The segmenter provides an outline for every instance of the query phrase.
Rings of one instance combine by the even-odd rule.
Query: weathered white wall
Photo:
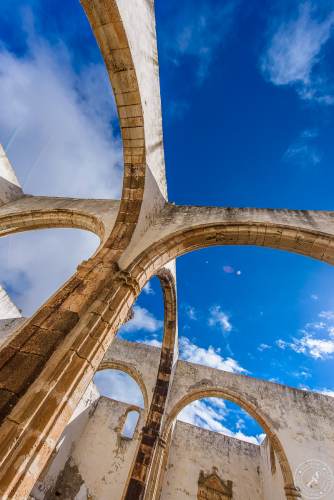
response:
[[[173,414],[173,409],[180,400],[194,391],[219,390],[230,394],[239,395],[260,413],[282,444],[293,473],[298,465],[311,458],[322,460],[334,471],[334,399],[323,395],[299,390],[246,376],[237,375],[178,360],[167,410],[167,416]],[[56,482],[56,477],[63,468],[57,482],[57,488],[65,488],[69,497],[77,500],[84,498],[121,500],[138,444],[139,433],[145,421],[145,415],[143,411],[137,426],[137,433],[131,441],[120,438],[122,423],[129,405],[101,397],[96,404],[97,393],[91,388],[67,427],[57,448],[58,454],[35,494],[35,499],[50,498],[42,495]],[[223,480],[232,480],[234,484],[234,498],[241,500],[285,500],[283,480],[277,455],[274,468],[270,455],[270,446],[266,440],[261,447],[178,422],[175,426],[161,500],[196,498],[198,477],[201,470],[208,473],[216,466]],[[139,374],[148,394],[148,403],[151,399],[161,350],[149,346],[116,340],[108,351],[103,362],[129,366],[129,372]],[[333,500],[328,495],[324,500]]]
[[[324,462],[334,471],[334,429],[332,423],[334,419],[334,398],[329,397],[321,394],[305,391],[243,375],[238,375],[182,361],[178,361],[167,411],[172,416],[173,410],[180,401],[191,394],[201,391],[203,397],[211,391],[218,391],[214,394],[228,400],[232,395],[237,399],[236,403],[242,405],[241,401],[252,406],[260,417],[265,420],[271,432],[275,434],[281,443],[293,474],[297,467],[307,459],[315,459]]]
[[[285,500],[284,488],[284,484],[282,475],[278,460],[275,454],[274,459],[273,465],[270,455],[270,446],[269,442],[267,438],[265,438],[260,447],[261,461],[261,470],[263,485],[263,491],[264,499],[277,500]]]
[[[132,463],[138,444],[139,431],[143,424],[142,414],[137,425],[137,430],[132,440],[122,438],[120,435],[122,428],[123,419],[130,405],[114,401],[105,397],[101,397],[98,402],[97,407],[79,441],[76,446],[72,455],[73,461],[77,467],[88,491],[92,498],[100,500],[121,499]]]
[[[54,489],[58,476],[64,468],[66,463],[74,449],[75,443],[79,442],[81,436],[87,424],[95,409],[99,396],[98,390],[92,382],[88,387],[78,406],[75,410],[58,443],[55,451],[50,461],[50,466],[45,472],[36,484],[31,494],[32,498],[37,500],[41,500]]]
[[[229,480],[233,481],[233,500],[268,500],[273,497],[263,497],[260,467],[261,459],[259,446],[205,430],[182,422],[177,422],[174,433],[162,493],[161,500],[183,500],[196,499],[198,490],[198,480],[200,472],[211,473],[214,466],[218,469],[218,474],[224,481]]]

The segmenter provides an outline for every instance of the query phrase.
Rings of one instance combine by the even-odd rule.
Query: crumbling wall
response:
[[[86,426],[96,407],[99,396],[97,389],[92,382],[88,387],[83,397],[74,412],[59,441],[46,469],[37,482],[31,493],[32,498],[39,500],[50,498],[57,498],[57,485],[61,489],[60,485],[58,484],[64,470],[70,462],[70,457],[75,445],[79,440]],[[64,491],[60,497],[65,500]],[[68,470],[64,475],[68,474]],[[70,499],[74,499],[73,495]]]
[[[200,472],[211,473],[214,466],[221,479],[225,481],[229,480],[233,481],[233,500],[265,500],[262,489],[260,446],[252,444],[193,426],[182,422],[177,422],[174,431],[164,483],[162,491],[161,500],[187,500],[197,498],[198,482]]]
[[[77,467],[91,497],[100,500],[121,499],[139,441],[139,431],[143,424],[143,414],[139,420],[133,439],[127,439],[120,436],[127,412],[132,406],[100,396],[97,407],[80,439],[76,445],[72,456],[73,462]]]
[[[273,448],[270,443],[267,436],[260,446],[261,462],[261,469],[263,485],[263,491],[265,499],[276,500],[285,500],[284,487],[284,483],[281,471],[278,460]]]

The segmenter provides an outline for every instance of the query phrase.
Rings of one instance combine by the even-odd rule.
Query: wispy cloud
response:
[[[112,126],[116,119],[116,113],[108,77],[102,64],[83,65],[80,70],[75,69],[70,51],[61,43],[51,45],[30,31],[26,40],[27,52],[17,55],[6,49],[6,45],[0,42],[0,142],[8,146],[8,155],[26,192],[41,195],[110,198],[119,197],[122,174],[122,160],[121,143]],[[57,229],[10,236],[0,241],[0,269],[1,279],[25,315],[30,315],[45,300],[70,276],[81,261],[90,257],[99,242],[94,235],[76,230],[61,230]]]
[[[201,83],[206,77],[216,50],[221,44],[230,30],[239,1],[237,0],[228,0],[222,3],[209,0],[197,0],[195,9],[192,0],[184,0],[181,2],[177,2],[169,4],[170,10],[170,15],[165,19],[171,19],[170,23],[166,25],[163,40],[164,47],[170,61],[176,65],[180,65],[187,57],[193,59],[197,77],[197,82]]]
[[[74,69],[70,53],[64,45],[51,45],[32,34],[28,39],[28,52],[22,57],[17,56],[0,45],[0,141],[6,145],[10,143],[9,156],[26,191],[41,195],[56,195],[82,197],[112,198],[119,197],[122,173],[122,156],[120,139],[116,138],[111,125],[116,119],[115,107],[106,72],[103,66],[90,64],[82,67],[79,72]]]
[[[316,321],[311,323],[307,323],[304,328],[300,330],[300,337],[293,337],[291,342],[280,339],[276,341],[276,345],[281,349],[290,349],[297,353],[303,354],[319,360],[330,358],[334,355],[334,311],[323,311],[318,314],[318,317],[323,321]]]
[[[122,328],[122,332],[135,332],[139,331],[156,332],[161,329],[163,325],[163,321],[159,320],[151,313],[147,309],[137,305],[133,307],[134,315],[132,319],[125,324]]]
[[[321,162],[322,155],[317,146],[314,142],[318,135],[318,130],[306,129],[300,135],[296,141],[292,143],[284,154],[283,159],[286,162],[293,163],[299,166],[315,166]]]
[[[231,357],[225,358],[221,355],[221,351],[219,348],[215,349],[214,347],[210,346],[206,349],[198,346],[185,337],[181,337],[179,340],[180,354],[180,358],[186,361],[207,366],[214,368],[223,370],[234,373],[249,373],[245,368],[241,367],[237,361]]]
[[[232,329],[232,325],[230,321],[230,318],[228,314],[221,310],[221,306],[217,305],[210,308],[209,315],[208,324],[213,327],[218,326],[221,330],[223,333],[227,333],[231,331]]]
[[[266,50],[261,59],[261,69],[266,79],[276,85],[281,86],[293,86],[301,98],[307,100],[314,100],[326,104],[334,104],[333,88],[326,77],[321,62],[324,48],[332,34],[334,23],[334,8],[326,12],[320,12],[319,4],[306,1],[300,4],[298,11],[292,17],[276,19],[274,20]]]
[[[98,237],[90,233],[75,229],[48,229],[11,235],[0,239],[0,272],[1,282],[18,307],[22,310],[23,316],[29,316],[69,278],[75,271],[78,264],[92,255],[99,244]]]

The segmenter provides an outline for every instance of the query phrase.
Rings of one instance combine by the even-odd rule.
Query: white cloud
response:
[[[216,326],[218,325],[223,332],[230,332],[232,329],[232,325],[229,317],[226,313],[222,311],[220,306],[213,306],[210,310],[210,315],[208,320],[208,324],[211,326]]]
[[[0,239],[0,275],[2,283],[15,303],[22,311],[23,316],[29,316],[65,282],[75,271],[78,264],[92,255],[99,243],[98,237],[85,231],[70,229],[49,229],[15,234]]]
[[[143,396],[139,386],[128,374],[121,371],[110,369],[106,369],[97,372],[94,377],[94,382],[98,389],[101,395],[126,403],[137,405],[143,408],[144,404]]]
[[[26,192],[40,195],[112,198],[119,197],[122,173],[122,157],[120,140],[115,137],[111,124],[117,119],[111,89],[105,69],[101,64],[90,64],[81,68],[80,73],[75,70],[69,50],[62,44],[50,45],[29,32],[27,39],[27,52],[18,56],[10,52],[0,42],[0,141],[9,148],[8,155]],[[64,230],[57,229],[9,236],[0,240],[0,269],[1,279],[25,315],[30,315],[45,300],[70,276],[81,261],[90,257],[97,245],[97,238],[91,233],[68,229]]]
[[[220,348],[216,349],[210,345],[208,349],[202,348],[192,343],[187,337],[180,337],[179,341],[180,353],[180,358],[186,361],[215,368],[234,373],[248,373],[247,370],[240,366],[236,360],[230,357],[226,358],[223,358],[220,353]]]
[[[308,0],[301,4],[297,13],[293,18],[277,20],[261,62],[261,69],[266,78],[274,84],[279,86],[286,85],[294,86],[300,97],[309,100],[313,99],[326,104],[334,104],[334,99],[325,76],[321,72],[319,64],[322,56],[322,51],[331,36],[334,23],[334,11],[328,12],[326,16],[319,16],[317,12],[317,5]]]
[[[144,286],[142,290],[145,294],[150,295],[154,295],[155,293],[152,287],[150,282],[147,282],[145,286]]]
[[[296,340],[289,345],[295,352],[307,354],[316,359],[323,359],[328,357],[334,353],[334,340],[318,339],[313,338],[309,335],[305,335],[302,339]]]
[[[321,311],[317,316],[324,321],[318,321],[307,323],[304,328],[300,330],[301,337],[297,338],[293,337],[291,342],[280,339],[276,341],[276,345],[281,349],[285,349],[289,348],[297,353],[301,353],[316,359],[326,359],[331,357],[334,353],[334,326],[328,322],[334,321],[334,315],[333,311]]]
[[[220,404],[218,398],[206,398],[208,399],[198,400],[185,407],[178,415],[177,419],[192,425],[238,439],[257,445],[261,443],[265,436],[265,434],[261,434],[256,436],[248,435],[241,431],[241,419],[239,419],[236,425],[238,430],[234,432],[229,429],[223,423],[229,413],[222,399]]]
[[[104,67],[99,64],[91,64],[83,67],[79,73],[75,71],[72,64],[71,55],[66,47],[60,44],[51,46],[31,33],[27,40],[28,52],[23,56],[16,56],[0,45],[0,143],[9,144],[8,155],[26,192],[41,195],[108,198],[119,197],[122,173],[122,157],[120,140],[115,138],[110,124],[117,119],[110,85]]]
[[[317,294],[311,294],[311,299],[315,301],[319,300],[319,298]]]
[[[132,319],[125,324],[122,328],[122,332],[131,332],[142,331],[155,332],[163,327],[163,321],[156,319],[153,314],[150,313],[147,309],[137,305],[133,307],[134,315]]]

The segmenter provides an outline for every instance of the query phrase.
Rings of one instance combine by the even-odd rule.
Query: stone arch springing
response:
[[[123,186],[121,202],[115,225],[108,239],[109,245],[115,244],[115,257],[125,249],[131,238],[138,220],[144,193],[146,166],[146,155],[144,121],[144,116],[136,71],[126,31],[116,2],[110,2],[107,9],[103,2],[92,2],[88,0],[80,0],[90,23],[105,62],[115,97],[123,143],[124,167]]]

